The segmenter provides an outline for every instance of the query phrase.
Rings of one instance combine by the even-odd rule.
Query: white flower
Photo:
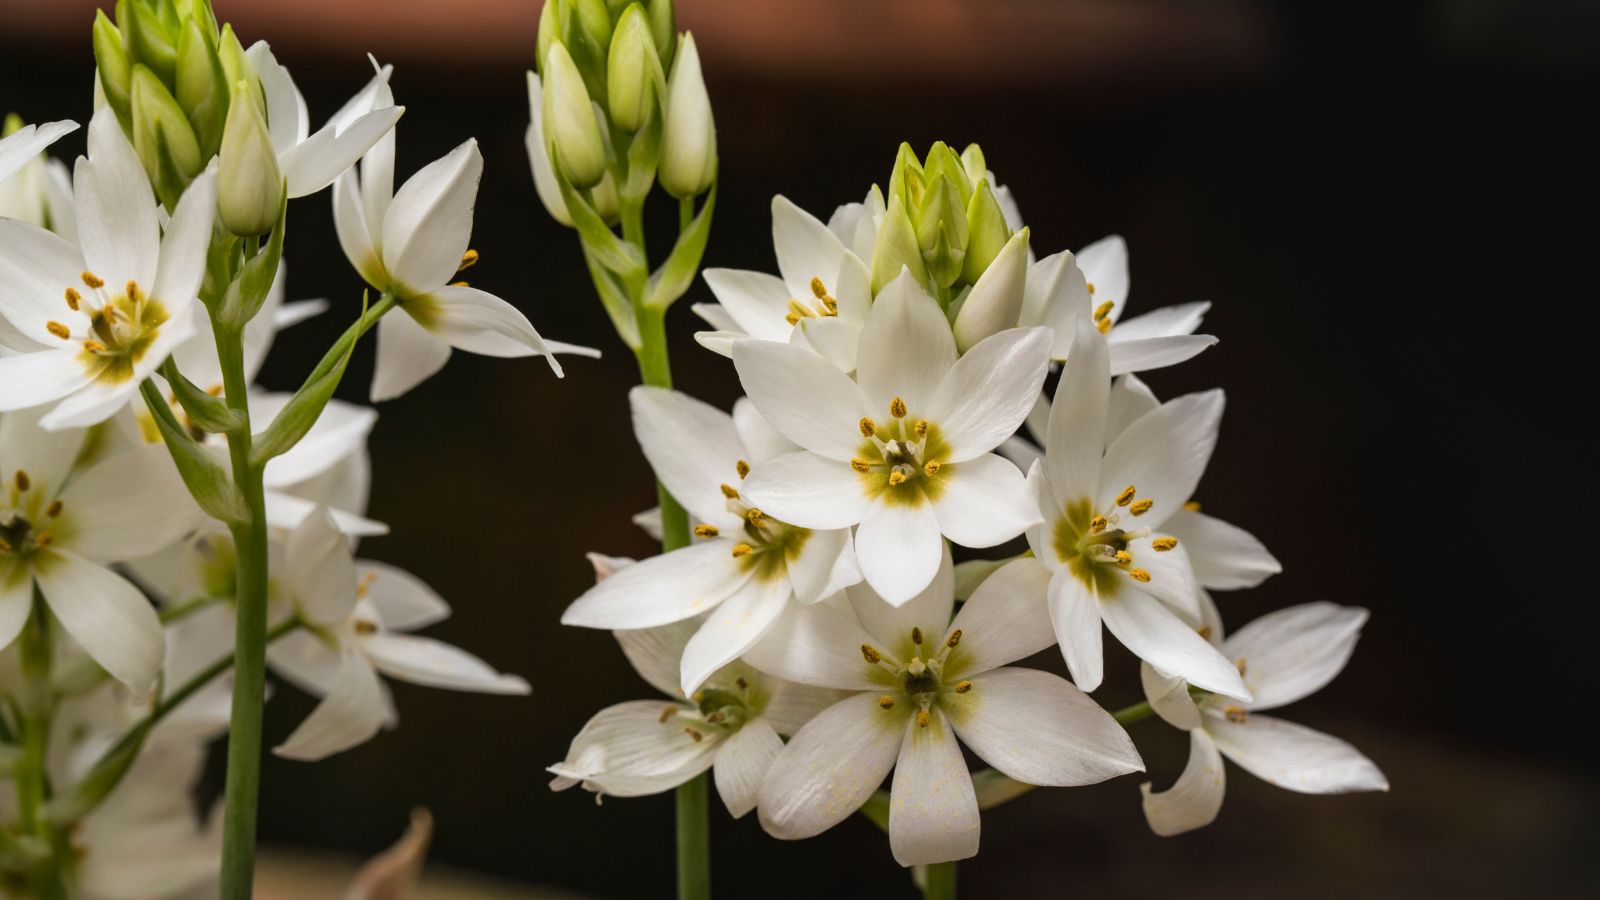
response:
[[[1223,756],[1270,783],[1301,793],[1326,794],[1389,789],[1387,779],[1371,761],[1342,740],[1290,722],[1257,714],[1302,699],[1323,687],[1345,667],[1369,613],[1365,609],[1318,602],[1278,610],[1256,620],[1225,641],[1213,607],[1208,612],[1210,638],[1237,666],[1254,698],[1247,703],[1208,693],[1197,703],[1183,681],[1145,667],[1143,681],[1151,704],[1168,723],[1191,733],[1190,759],[1178,781],[1165,792],[1153,792],[1149,783],[1141,785],[1146,817],[1155,833],[1168,836],[1202,827],[1214,820],[1222,805],[1225,787]]]
[[[856,811],[894,768],[888,828],[894,857],[901,865],[928,864],[973,856],[979,844],[979,806],[957,737],[980,758],[1012,779],[1034,785],[1083,786],[1143,768],[1131,740],[1113,718],[1073,685],[1052,674],[1007,665],[1049,646],[1050,634],[1043,608],[1025,595],[1043,583],[1039,569],[1013,562],[988,579],[951,622],[954,580],[947,557],[934,582],[920,596],[897,608],[885,603],[863,585],[850,589],[847,606],[827,603],[795,610],[746,658],[752,665],[790,680],[857,692],[823,711],[798,731],[775,760],[760,791],[759,816],[766,831],[782,839],[806,838],[826,830]]]
[[[1046,457],[1033,465],[1029,475],[1044,523],[1027,533],[1035,559],[1049,571],[1048,606],[1065,657],[1078,687],[1093,691],[1102,678],[1102,623],[1136,655],[1203,688],[1243,698],[1249,696],[1232,665],[1196,633],[1191,623],[1199,617],[1199,592],[1183,544],[1161,528],[1192,494],[1215,445],[1223,403],[1221,391],[1183,396],[1153,409],[1126,426],[1108,446],[1110,382],[1106,341],[1086,317],[1076,323],[1077,336],[1050,412]]]
[[[445,602],[414,577],[389,565],[352,559],[347,541],[325,509],[311,516],[289,535],[284,557],[284,584],[306,628],[283,637],[269,648],[269,659],[278,672],[302,687],[325,698],[274,753],[292,759],[317,760],[363,743],[396,718],[390,700],[378,673],[423,686],[497,694],[527,694],[531,690],[523,678],[499,674],[480,659],[444,643],[403,633],[441,621],[450,613]]]
[[[697,342],[722,355],[731,357],[733,341],[745,337],[795,344],[813,349],[846,372],[855,370],[857,345],[872,302],[870,273],[862,258],[847,248],[838,233],[779,194],[772,201],[773,241],[781,278],[763,272],[714,268],[704,270],[704,278],[720,303],[694,305],[694,311],[718,330],[696,333]],[[843,208],[835,214],[840,230],[854,233],[868,227],[860,223],[871,214]],[[867,237],[869,252],[877,225],[871,224],[873,233]]]
[[[1077,255],[1063,251],[1030,265],[1021,321],[1022,325],[1045,325],[1056,331],[1052,356],[1059,361],[1068,357],[1079,320],[1090,320],[1106,336],[1110,351],[1110,372],[1114,375],[1166,367],[1189,359],[1218,342],[1212,335],[1194,335],[1211,304],[1202,302],[1166,307],[1129,319],[1122,318],[1129,285],[1127,246],[1120,236],[1111,236],[1082,249]]]
[[[1012,329],[986,338],[959,359],[948,321],[938,306],[904,271],[874,302],[862,332],[855,381],[806,348],[757,340],[736,341],[732,356],[745,389],[763,415],[804,450],[767,461],[754,470],[742,489],[749,501],[771,515],[801,527],[827,529],[859,525],[855,538],[858,561],[865,579],[890,603],[903,603],[927,586],[938,568],[943,535],[966,547],[989,547],[1014,537],[1039,519],[1018,470],[991,451],[1016,430],[1045,379],[1050,334],[1044,329]]]
[[[74,182],[80,249],[61,237],[29,224],[0,219],[0,314],[12,327],[0,333],[19,354],[0,359],[0,412],[59,402],[42,421],[47,428],[81,427],[102,421],[126,404],[140,385],[193,330],[192,309],[203,274],[215,207],[215,175],[204,173],[190,185],[162,236],[156,203],[143,169],[109,107],[96,113],[89,130],[89,158],[79,161]]]
[[[328,186],[349,169],[396,125],[405,108],[394,105],[387,85],[393,67],[373,64],[377,74],[315,133],[310,133],[307,103],[286,68],[279,64],[266,41],[257,41],[246,54],[259,79],[265,99],[269,137],[290,199],[308,196]]]
[[[399,298],[402,315],[384,315],[378,326],[378,361],[371,392],[373,402],[399,397],[441,369],[448,360],[452,347],[478,354],[501,357],[545,356],[558,376],[562,371],[552,354],[558,350],[596,356],[593,351],[545,342],[522,313],[503,299],[451,279],[477,257],[468,253],[475,201],[483,163],[475,141],[470,139],[412,176],[396,193],[393,189],[394,135],[393,129],[370,150],[359,165],[340,176],[333,195],[336,231],[347,258],[368,283]],[[379,102],[387,102],[388,85],[381,85]]]
[[[64,120],[40,125],[28,125],[0,139],[0,182],[5,181],[35,158],[46,148],[78,127],[75,122]]]
[[[527,76],[531,120],[525,134],[525,148],[529,157],[537,194],[550,215],[562,225],[573,227],[571,217],[561,193],[544,135],[543,108],[543,86],[541,78],[536,72],[529,70]],[[603,218],[614,219],[618,207],[615,183],[608,169],[599,184],[593,188],[593,202],[596,210]],[[609,127],[600,108],[595,106],[596,125],[602,129]]]
[[[731,416],[679,392],[640,386],[630,394],[637,437],[658,478],[693,517],[695,541],[691,546],[648,559],[596,584],[566,610],[563,624],[612,629],[652,628],[709,612],[682,653],[681,684],[692,695],[710,675],[737,658],[763,635],[793,598],[811,604],[859,580],[846,528],[814,530],[789,524],[742,498],[740,485],[753,466],[795,448],[772,429],[748,401],[741,401]]]
[[[0,149],[0,155],[16,152],[21,164],[0,162],[0,218],[16,219],[49,229],[75,243],[75,219],[72,208],[70,174],[63,163],[38,151],[26,158],[19,155],[27,148],[39,144],[42,135],[45,144],[53,142],[59,134],[66,134],[77,127],[73,122],[58,122],[41,126],[31,126],[35,131],[22,130],[4,140],[12,150]],[[26,132],[26,136],[12,144],[12,139]]]
[[[712,767],[719,795],[735,819],[755,808],[759,786],[784,743],[779,735],[790,735],[823,708],[838,699],[837,692],[784,682],[736,661],[712,674],[687,700],[679,685],[680,660],[684,649],[701,625],[698,617],[650,629],[616,631],[615,635],[635,671],[672,701],[642,700],[612,705],[591,718],[571,744],[565,760],[548,768],[555,776],[551,789],[563,790],[578,784],[599,795],[638,796],[670,790]],[[592,557],[600,574],[621,569],[633,561]]]
[[[12,412],[0,417],[0,648],[11,645],[30,617],[36,586],[56,619],[100,666],[139,696],[147,695],[162,664],[164,637],[156,612],[141,592],[106,564],[146,556],[172,543],[199,523],[201,517],[163,447],[137,447],[81,469],[74,463],[85,449],[85,432],[42,430],[35,412]]]

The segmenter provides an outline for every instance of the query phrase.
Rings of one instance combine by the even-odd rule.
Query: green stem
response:
[[[957,865],[954,861],[927,865],[924,870],[924,881],[923,894],[924,900],[954,900],[957,895]]]
[[[1113,712],[1113,717],[1119,724],[1126,725],[1140,721],[1154,714],[1154,710],[1148,701],[1144,701]]]
[[[24,831],[38,838],[45,846],[54,847],[56,843],[52,827],[43,810],[49,798],[47,766],[48,741],[53,711],[53,699],[51,687],[52,651],[49,608],[35,584],[31,614],[21,636],[20,661],[25,684],[22,699],[22,756],[15,771],[20,823]],[[67,895],[59,866],[60,858],[53,854],[29,871],[28,879],[34,895],[42,900],[63,900]]]
[[[704,900],[710,896],[709,797],[709,774],[702,773],[678,788],[675,793],[678,897],[682,900]]]

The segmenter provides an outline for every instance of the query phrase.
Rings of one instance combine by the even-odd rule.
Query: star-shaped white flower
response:
[[[1170,725],[1190,732],[1190,759],[1177,782],[1166,791],[1152,792],[1150,783],[1141,784],[1147,821],[1157,834],[1168,836],[1202,827],[1214,820],[1221,808],[1225,789],[1224,756],[1265,781],[1300,793],[1327,794],[1389,789],[1387,779],[1375,765],[1347,742],[1288,721],[1257,714],[1303,699],[1329,683],[1347,664],[1369,612],[1319,601],[1265,614],[1224,641],[1220,619],[1212,606],[1206,612],[1208,639],[1235,663],[1254,699],[1247,702],[1207,693],[1197,702],[1184,681],[1144,666],[1143,683],[1152,706]]]
[[[1050,336],[1046,329],[1010,329],[986,338],[958,359],[955,341],[943,311],[905,272],[877,296],[862,332],[855,381],[813,351],[791,345],[757,340],[735,341],[733,359],[747,393],[765,417],[802,449],[757,466],[742,489],[751,502],[774,517],[808,528],[844,528],[859,524],[855,546],[863,576],[889,603],[901,604],[927,586],[937,570],[944,536],[965,547],[989,547],[1015,537],[1038,518],[1019,471],[992,451],[1021,424],[1045,377]]]
[[[0,219],[0,314],[11,326],[0,333],[17,353],[0,359],[0,411],[57,404],[42,421],[46,428],[82,427],[103,421],[125,405],[141,384],[194,329],[191,312],[202,279],[216,203],[214,174],[208,171],[190,184],[163,235],[153,194],[142,167],[109,107],[102,107],[89,125],[89,157],[78,161],[74,185],[80,249],[58,235],[26,223]]]
[[[495,694],[528,694],[530,685],[519,677],[499,674],[480,659],[442,642],[405,633],[439,622],[450,614],[446,603],[416,578],[392,566],[352,559],[348,541],[325,510],[320,510],[289,535],[284,555],[284,583],[305,628],[285,636],[269,648],[269,659],[280,674],[324,699],[275,752],[290,759],[317,760],[363,743],[396,718],[379,674],[425,686]]]
[[[691,515],[695,540],[691,546],[647,559],[597,583],[564,612],[563,624],[612,629],[652,628],[709,612],[683,651],[680,678],[684,689],[692,695],[704,681],[758,641],[793,599],[812,604],[859,580],[847,528],[819,530],[796,526],[751,503],[742,494],[743,480],[755,465],[796,448],[774,431],[747,400],[739,403],[732,416],[682,393],[641,386],[630,393],[636,435],[658,478]]]
[[[795,610],[746,657],[752,665],[793,681],[853,691],[800,729],[774,761],[760,792],[759,815],[765,830],[782,839],[808,838],[829,828],[858,810],[893,768],[888,832],[895,859],[904,866],[970,858],[979,850],[979,804],[957,738],[983,760],[1012,779],[1034,785],[1076,786],[1098,782],[1144,768],[1132,741],[1110,715],[1067,681],[1049,673],[1007,665],[1049,646],[1049,627],[1042,607],[1025,596],[1041,579],[1036,568],[1012,563],[989,578],[951,621],[954,579],[947,555],[934,582],[916,598],[897,608],[885,603],[863,584],[849,590],[848,603],[826,603]]]

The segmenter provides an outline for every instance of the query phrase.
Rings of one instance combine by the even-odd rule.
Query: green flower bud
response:
[[[988,171],[984,155],[979,145],[973,142],[961,153],[961,161],[972,184],[976,185],[987,180]]]
[[[946,177],[958,191],[960,203],[963,208],[970,199],[972,187],[960,158],[943,142],[936,142],[931,149],[923,165],[924,179],[930,183],[940,176]]]
[[[604,49],[609,47],[612,39],[612,25],[611,14],[604,0],[570,0],[578,23],[591,44],[595,47]]]
[[[266,104],[263,90],[253,66],[247,58],[245,51],[230,24],[223,27],[217,42],[217,55],[226,80],[225,84],[233,87],[243,83],[249,86],[249,95],[264,116],[266,112]]]
[[[700,62],[692,34],[685,33],[669,82],[669,90],[658,177],[663,188],[677,198],[693,197],[707,190],[715,177],[717,162],[715,126],[710,102],[702,76]]]
[[[1027,273],[1027,256],[1030,231],[1025,227],[1010,239],[968,293],[955,318],[953,330],[958,349],[964,352],[984,338],[1017,325],[1023,305]]]
[[[924,193],[921,208],[914,211],[918,244],[925,252],[934,248],[941,225],[949,230],[948,238],[955,248],[964,250],[967,240],[966,210],[957,185],[943,172],[933,177]]]
[[[551,44],[546,59],[546,74],[543,86],[543,132],[552,149],[552,156],[561,172],[575,188],[583,189],[597,185],[606,173],[606,151],[590,99],[582,78],[564,44]]]
[[[264,118],[248,98],[248,87],[242,83],[235,87],[236,101],[230,105],[218,160],[217,183],[218,213],[223,224],[230,232],[240,236],[262,235],[271,230],[278,220],[284,185],[277,159]]]
[[[674,60],[677,38],[674,3],[670,0],[647,0],[647,13],[654,45],[665,69],[670,69]]]
[[[896,194],[891,196],[876,238],[871,270],[871,287],[874,295],[898,276],[903,267],[909,268],[914,278],[926,288],[929,284],[928,272],[902,197]]]
[[[134,63],[146,66],[165,84],[171,85],[175,80],[176,65],[175,28],[169,29],[155,9],[136,0],[119,0],[116,11],[118,22],[124,34],[128,35],[128,44]],[[174,15],[171,25],[177,25]]]
[[[550,45],[560,40],[560,0],[547,0],[541,10],[536,41],[536,54],[535,63],[537,72],[543,77],[545,70],[545,61]]]
[[[203,157],[208,158],[218,152],[228,113],[228,97],[226,76],[212,41],[197,20],[189,19],[184,24],[178,43],[176,98],[186,113],[198,139]]]
[[[182,109],[153,71],[141,64],[133,67],[131,115],[133,144],[160,199],[171,209],[175,209],[177,200],[189,183],[203,168],[203,160],[197,139]]]
[[[890,178],[888,194],[890,198],[899,197],[909,210],[920,208],[924,183],[922,166],[915,153],[908,143],[902,142],[898,149],[896,161]]]
[[[975,283],[1009,240],[1011,235],[1003,211],[996,200],[986,178],[979,181],[966,210],[968,236],[962,278],[966,283]]]
[[[131,120],[131,94],[132,64],[125,45],[123,35],[102,10],[97,10],[93,31],[93,46],[102,89],[105,98],[126,129]]]
[[[650,119],[653,95],[652,78],[654,47],[647,20],[642,7],[633,2],[623,13],[614,33],[608,58],[608,106],[612,121],[625,131],[636,132]]]

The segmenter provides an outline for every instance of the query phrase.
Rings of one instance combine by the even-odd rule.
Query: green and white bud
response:
[[[915,279],[926,288],[931,284],[914,229],[901,196],[892,195],[877,234],[871,268],[871,287],[874,295],[900,275],[902,267],[909,269]]]
[[[939,172],[924,191],[923,205],[917,212],[916,230],[918,245],[928,266],[929,275],[939,287],[948,287],[956,282],[962,274],[967,234],[966,211],[956,182],[945,172]]]
[[[624,9],[614,32],[608,58],[608,106],[612,122],[627,132],[636,132],[649,121],[654,97],[652,74],[656,64],[653,59],[656,52],[644,9],[636,2]]]
[[[536,55],[535,60],[536,70],[542,75],[545,69],[545,60],[550,46],[560,40],[560,0],[547,0],[541,9],[536,40]]]
[[[264,116],[266,112],[265,96],[255,69],[248,59],[244,48],[230,25],[224,25],[217,42],[217,55],[230,91],[242,83],[248,86],[250,96]]]
[[[654,45],[665,70],[669,70],[673,63],[677,42],[677,33],[673,0],[647,0],[647,13]]]
[[[1030,232],[1025,228],[1013,235],[968,293],[955,318],[953,330],[958,350],[965,351],[986,337],[1016,326],[1020,317],[1025,293]]]
[[[134,62],[146,66],[166,85],[173,85],[176,72],[177,36],[164,25],[159,14],[152,6],[131,0],[126,0],[116,5],[117,24],[127,39],[127,46]]]
[[[975,186],[987,180],[988,172],[985,157],[979,145],[974,143],[969,145],[961,154],[961,160],[969,180]]]
[[[230,105],[218,160],[217,183],[218,214],[224,226],[235,235],[248,236],[266,234],[278,221],[284,188],[284,182],[265,121],[248,95],[248,86],[242,83],[235,87],[235,101]]]
[[[606,149],[583,79],[564,45],[557,43],[550,45],[545,62],[546,69],[543,87],[543,129],[546,141],[561,172],[575,188],[584,189],[598,184],[606,173]]]
[[[104,97],[126,129],[131,121],[132,64],[121,32],[101,10],[97,10],[93,31],[93,44],[100,84]]]
[[[203,156],[208,158],[218,152],[228,115],[229,95],[225,73],[218,57],[213,38],[206,33],[200,22],[190,18],[184,24],[179,38],[176,74],[176,98],[187,115],[199,142]]]
[[[683,37],[671,74],[658,175],[659,182],[668,193],[679,198],[694,197],[708,190],[716,174],[717,158],[715,126],[710,102],[703,79],[699,58],[692,34],[686,33]]]
[[[141,64],[133,68],[131,113],[133,144],[159,198],[170,209],[175,209],[177,201],[190,181],[202,171],[204,163],[198,141],[182,109],[155,73]]]
[[[979,180],[966,211],[968,237],[962,275],[962,280],[969,284],[976,283],[1012,236],[1004,214],[995,197],[987,179]]]

